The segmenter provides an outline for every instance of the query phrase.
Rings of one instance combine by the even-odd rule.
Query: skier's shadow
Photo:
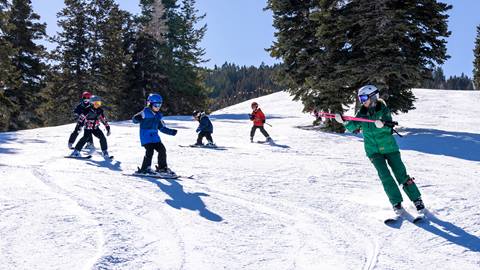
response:
[[[107,168],[113,171],[122,171],[121,166],[121,162],[119,161],[114,160],[110,161],[104,160],[98,161],[90,159],[89,159],[87,164],[91,166],[94,166],[98,167]]]
[[[278,144],[274,142],[269,144],[272,146],[281,148],[288,149],[291,147],[287,145]]]
[[[205,203],[201,200],[201,196],[210,196],[205,193],[191,193],[183,191],[183,186],[173,179],[168,179],[169,184],[163,184],[160,180],[152,178],[146,178],[151,182],[155,184],[164,192],[172,198],[170,199],[166,199],[165,202],[172,207],[179,210],[183,208],[188,209],[194,211],[199,211],[199,215],[211,221],[218,222],[222,221],[223,218],[207,209]]]
[[[428,212],[426,220],[417,224],[420,227],[427,231],[428,231],[453,243],[466,248],[474,252],[480,252],[480,238],[467,232],[461,228],[447,221],[442,220],[433,215],[432,213]]]
[[[264,145],[275,147],[277,147],[285,149],[289,149],[291,147],[287,145],[278,144],[275,142],[267,142],[257,141],[257,143]]]

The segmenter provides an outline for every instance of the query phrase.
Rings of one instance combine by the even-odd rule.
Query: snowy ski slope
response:
[[[250,101],[215,112],[211,117],[214,125],[214,140],[224,150],[183,148],[177,146],[195,142],[197,124],[189,117],[170,117],[165,120],[168,126],[180,130],[175,137],[161,135],[167,149],[169,166],[180,175],[194,175],[195,179],[164,180],[123,176],[140,165],[145,150],[139,144],[138,127],[128,122],[112,123],[112,135],[108,138],[109,150],[116,158],[108,163],[96,152],[91,160],[65,159],[67,139],[74,126],[69,125],[0,134],[0,269],[184,269],[199,270],[232,269],[272,270],[311,269],[480,269],[480,92],[448,91],[416,89],[417,109],[394,117],[402,126],[398,129],[406,137],[397,139],[409,174],[415,177],[431,214],[428,222],[416,225],[407,220],[392,227],[384,226],[383,219],[391,215],[391,209],[373,167],[365,156],[361,136],[324,133],[311,126],[312,116],[301,113],[302,106],[283,92],[256,99],[273,127],[265,126],[277,144],[268,145],[249,142],[250,123],[246,114],[250,112]],[[409,213],[415,213],[411,203],[406,202]],[[257,131],[256,140],[263,140],[263,136]]]

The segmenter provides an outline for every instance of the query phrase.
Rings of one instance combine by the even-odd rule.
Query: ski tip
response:
[[[387,225],[393,224],[394,223],[398,221],[399,221],[400,218],[388,218],[384,220],[384,223]]]

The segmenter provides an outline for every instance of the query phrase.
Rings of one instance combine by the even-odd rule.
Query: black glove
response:
[[[137,122],[141,122],[143,119],[142,114],[137,114],[133,117]]]
[[[253,119],[255,118],[253,114],[247,114],[249,115],[249,119],[251,120],[255,120]]]
[[[175,136],[177,134],[178,130],[174,129],[172,129],[172,135]]]
[[[384,123],[384,127],[385,126],[392,128],[394,128],[397,124],[398,126],[398,122],[394,121],[385,121]]]
[[[266,123],[266,120],[264,119],[263,118],[262,123]]]
[[[106,126],[107,134],[107,136],[110,136],[111,132],[110,131],[110,126]]]

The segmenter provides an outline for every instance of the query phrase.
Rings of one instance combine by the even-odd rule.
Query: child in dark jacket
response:
[[[80,115],[85,114],[86,110],[90,105],[91,92],[86,91],[84,92],[83,92],[81,97],[81,101],[76,107],[73,112],[74,114],[75,119],[77,123],[74,130],[71,134],[68,141],[68,148],[73,149],[73,145],[76,139],[83,127],[82,125],[78,123],[78,118],[79,120]],[[93,137],[91,136],[87,142],[86,148],[90,149],[94,148],[93,141]]]
[[[199,146],[203,146],[203,138],[206,137],[207,141],[207,142],[206,146],[211,147],[215,147],[215,144],[213,143],[213,139],[211,134],[213,133],[213,126],[209,118],[205,113],[205,112],[194,110],[193,115],[194,119],[198,121],[199,125],[196,131],[198,134],[197,140],[195,144],[193,145]]]
[[[111,135],[110,134],[110,127],[104,113],[103,109],[101,108],[102,104],[100,97],[96,96],[91,96],[90,101],[91,105],[86,108],[84,112],[80,115],[77,124],[84,127],[84,135],[76,145],[74,150],[70,156],[76,157],[80,157],[80,151],[87,142],[94,135],[99,138],[103,155],[105,158],[109,158],[108,151],[108,147],[106,138],[103,133],[99,127],[101,122],[104,125],[107,131],[107,136]]]
[[[141,144],[146,150],[146,152],[141,166],[136,173],[147,174],[163,174],[169,177],[175,177],[176,175],[172,170],[168,168],[167,163],[166,148],[162,143],[158,131],[170,135],[175,136],[178,130],[167,128],[162,121],[162,115],[159,111],[163,101],[163,98],[158,94],[150,94],[147,99],[147,106],[140,112],[134,115],[132,122],[140,124],[140,136]],[[154,151],[158,151],[158,164],[155,172],[150,168]]]

